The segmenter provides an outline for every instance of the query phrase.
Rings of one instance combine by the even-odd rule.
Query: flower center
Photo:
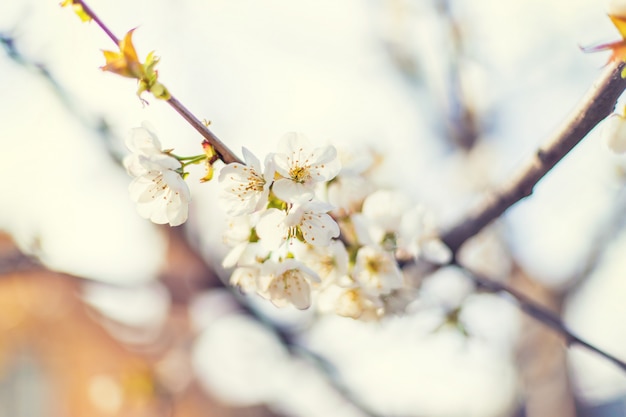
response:
[[[289,173],[292,180],[299,183],[304,183],[311,178],[311,176],[309,172],[308,166],[300,166],[296,165],[290,169]]]
[[[249,175],[247,179],[246,191],[251,191],[262,192],[266,183],[265,179],[260,176],[253,170],[251,170]]]
[[[379,257],[369,257],[365,263],[366,270],[374,274],[386,272],[388,268],[387,262],[383,259]]]
[[[279,278],[282,282],[284,288],[284,292],[290,296],[292,296],[294,290],[298,292],[302,291],[302,278],[301,273],[297,270],[292,269],[284,272]]]
[[[331,256],[325,256],[320,259],[319,264],[319,268],[322,275],[327,276],[335,269],[336,265],[335,259]]]

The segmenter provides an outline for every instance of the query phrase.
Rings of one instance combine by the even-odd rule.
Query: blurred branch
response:
[[[171,98],[167,100],[168,104],[173,108],[195,129],[213,146],[220,159],[226,164],[236,162],[243,163],[213,132],[209,130],[207,126],[198,119],[179,101],[171,94]],[[83,0],[74,0],[74,4],[80,4],[84,10],[108,36],[115,44],[119,46],[121,40],[113,34],[113,33]]]
[[[76,116],[79,121],[88,129],[96,132],[103,138],[108,151],[116,162],[120,162],[121,158],[118,153],[114,150],[113,141],[114,135],[107,120],[102,116],[87,114],[82,106],[78,105],[74,99],[69,95],[67,90],[59,83],[57,79],[43,63],[37,62],[27,57],[19,50],[15,44],[15,38],[5,33],[0,33],[0,45],[8,57],[16,63],[27,70],[31,71],[40,76],[48,83],[63,106]]]
[[[516,344],[515,362],[519,373],[525,413],[525,417],[542,417],[547,416],[576,417],[575,395],[567,369],[568,351],[563,346],[563,339],[561,335],[532,317],[526,316],[522,323],[521,331],[525,335]],[[562,315],[568,292],[543,283],[537,280],[532,276],[520,265],[513,260],[511,279],[506,282],[557,315]]]
[[[5,33],[0,33],[0,44],[9,58],[20,65],[39,74],[44,79],[48,82],[61,101],[67,108],[74,109],[74,107],[65,90],[60,85],[55,78],[46,67],[45,65],[30,60],[19,51],[15,44],[15,38]]]
[[[559,316],[516,289],[511,287],[506,284],[492,280],[481,274],[457,264],[460,267],[469,274],[478,287],[487,291],[495,293],[507,293],[513,297],[522,311],[563,336],[568,346],[577,345],[594,352],[608,360],[626,372],[626,362],[623,361],[574,334],[567,326]]]
[[[39,261],[32,257],[26,255],[16,250],[8,254],[0,254],[0,277],[9,274],[17,272],[29,271],[39,269],[43,269],[43,267]]]
[[[442,53],[440,58],[446,61],[447,77],[447,120],[448,136],[456,147],[466,152],[472,150],[478,141],[481,133],[480,121],[473,102],[473,97],[468,97],[467,93],[463,87],[463,64],[466,46],[461,22],[455,17],[450,0],[435,0],[435,6],[443,20],[451,50],[448,54]]]
[[[531,195],[534,187],[541,179],[601,121],[612,112],[618,98],[626,88],[626,80],[621,77],[621,71],[626,66],[623,62],[608,64],[606,69],[583,98],[559,130],[542,145],[510,181],[483,198],[482,203],[456,225],[442,234],[442,239],[455,255],[465,241],[479,232],[486,226],[501,215],[509,208],[522,199]]]

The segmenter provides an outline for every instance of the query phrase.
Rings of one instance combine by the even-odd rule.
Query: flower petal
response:
[[[256,231],[260,239],[261,244],[269,250],[274,250],[279,248],[288,239],[288,229],[285,223],[286,214],[284,211],[272,208],[263,213],[256,227]]]
[[[132,152],[141,154],[147,156],[162,153],[162,146],[150,122],[144,121],[141,127],[132,128],[125,141],[127,148]]]
[[[291,303],[297,308],[302,310],[310,307],[311,303],[310,290],[310,286],[306,280],[299,274],[297,270],[290,270],[274,279],[269,286],[268,291],[271,301],[276,305],[280,307],[284,306],[286,301]]]
[[[314,193],[313,184],[309,185],[296,182],[286,178],[282,178],[275,181],[272,189],[274,193],[278,198],[287,202],[295,202],[300,200],[313,198]]]
[[[339,227],[335,221],[326,213],[306,213],[301,224],[301,231],[305,240],[310,244],[316,246],[328,246],[332,238],[338,237],[340,232]]]
[[[602,135],[608,148],[615,153],[622,154],[626,152],[626,118],[619,114],[614,114],[605,120],[602,130]]]

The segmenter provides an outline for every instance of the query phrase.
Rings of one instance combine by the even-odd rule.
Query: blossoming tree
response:
[[[569,119],[564,121],[562,129],[543,143],[515,175],[495,187],[472,209],[444,228],[438,226],[436,214],[427,205],[400,189],[380,185],[376,177],[382,155],[370,147],[340,148],[299,132],[289,132],[276,139],[275,150],[261,157],[244,146],[240,156],[210,130],[208,122],[202,122],[179,101],[160,78],[157,68],[160,59],[152,52],[142,61],[133,43],[134,28],[122,38],[118,37],[83,0],[66,0],[61,5],[71,6],[82,20],[95,22],[115,44],[116,48],[104,51],[102,70],[136,80],[139,105],[167,103],[200,134],[198,153],[190,156],[181,155],[147,122],[131,129],[125,143],[129,153],[122,162],[132,179],[128,188],[139,216],[159,225],[180,226],[188,222],[193,201],[190,179],[219,184],[219,191],[214,197],[227,217],[221,237],[228,249],[218,268],[232,291],[245,294],[244,305],[261,302],[280,309],[313,310],[313,314],[339,316],[346,319],[383,323],[392,317],[403,315],[419,304],[423,282],[446,268],[453,268],[472,283],[469,292],[480,291],[508,294],[523,311],[565,338],[566,342],[593,352],[605,361],[626,371],[624,356],[610,352],[571,330],[558,315],[514,286],[464,262],[461,249],[467,242],[518,202],[532,194],[536,184],[575,148],[589,132],[612,112],[619,97],[626,87],[626,72],[624,68],[625,6],[622,0],[614,0],[609,7],[609,16],[623,38],[618,41],[586,48],[587,51],[611,50],[610,62]],[[626,152],[626,114],[617,111],[604,122],[603,139],[610,150],[620,154]],[[444,324],[451,324],[465,333],[459,304],[445,310]],[[194,165],[203,165],[202,175],[195,179]],[[351,402],[366,413],[357,400]]]

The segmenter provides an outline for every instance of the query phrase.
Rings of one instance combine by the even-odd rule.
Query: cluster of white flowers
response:
[[[132,129],[130,135],[126,141],[126,145],[132,153],[124,159],[124,164],[129,174],[135,177],[129,187],[131,199],[137,204],[137,210],[142,217],[148,219],[157,224],[168,224],[176,226],[186,222],[188,215],[188,205],[191,198],[189,189],[183,178],[182,163],[169,152],[162,150],[161,144],[153,129],[148,123],[144,122],[141,127]]]
[[[451,255],[449,249],[439,240],[430,217],[424,208],[412,204],[408,198],[397,192],[376,188],[369,175],[375,164],[374,154],[366,150],[350,155],[343,155],[343,165],[334,146],[313,147],[301,133],[288,133],[281,141],[277,152],[269,154],[263,163],[244,147],[243,152],[245,164],[233,163],[221,168],[219,179],[222,187],[221,200],[231,218],[223,240],[232,248],[223,261],[223,267],[232,268],[231,283],[247,293],[256,293],[280,307],[290,304],[300,309],[310,308],[315,297],[318,309],[356,318],[369,319],[381,317],[402,297],[402,290],[410,288],[397,261],[422,257],[436,263],[447,263]],[[191,193],[184,180],[187,164],[205,162],[209,154],[186,157],[175,156],[171,150],[164,150],[152,128],[146,122],[141,127],[133,129],[125,144],[132,152],[123,163],[134,179],[128,188],[141,216],[159,224],[180,225],[186,221]]]
[[[368,176],[375,159],[369,151],[355,156],[341,164],[334,146],[313,147],[301,133],[287,133],[280,142],[278,152],[269,154],[263,164],[247,150],[243,150],[245,164],[233,163],[222,168],[219,177],[222,187],[222,200],[231,218],[224,239],[231,249],[223,261],[223,267],[235,267],[230,282],[246,293],[255,292],[278,306],[292,305],[300,309],[309,308],[316,297],[316,306],[323,310],[332,310],[341,315],[364,319],[378,318],[386,312],[387,299],[407,285],[397,261],[398,257],[425,257],[432,261],[444,263],[450,260],[450,251],[439,239],[425,210],[421,206],[414,207],[406,197],[396,192],[376,189]]]

